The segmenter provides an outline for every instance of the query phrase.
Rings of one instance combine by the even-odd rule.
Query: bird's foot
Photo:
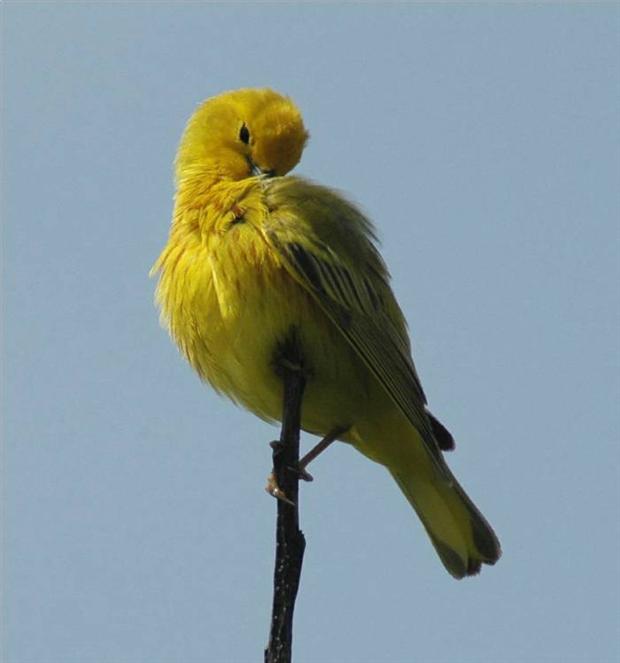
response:
[[[285,493],[279,486],[274,471],[268,476],[267,483],[265,489],[269,494],[278,499],[292,506],[295,506],[295,503],[287,497]]]
[[[276,476],[273,470],[268,477],[265,489],[269,494],[276,498],[293,506],[296,504],[293,501],[289,499],[284,490],[279,487]],[[270,446],[273,450],[275,456],[282,451],[282,442],[278,440],[270,441]]]
[[[287,467],[288,470],[298,475],[299,479],[308,482],[312,482],[314,479],[310,473],[306,471],[305,466],[300,463],[296,466],[291,467],[291,466]]]

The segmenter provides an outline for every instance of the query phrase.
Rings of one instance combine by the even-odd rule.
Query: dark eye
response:
[[[249,131],[246,125],[244,123],[240,129],[239,138],[244,144],[248,144],[249,143],[250,135]]]

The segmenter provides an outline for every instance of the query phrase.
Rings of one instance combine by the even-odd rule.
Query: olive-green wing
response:
[[[264,229],[266,239],[279,254],[287,270],[313,297],[381,383],[393,400],[420,433],[432,457],[438,460],[437,467],[443,470],[443,463],[425,406],[426,400],[411,357],[405,322],[388,282],[389,276],[374,244],[374,234],[370,222],[350,203],[330,190],[296,178],[282,178],[275,186],[269,197],[270,214]]]

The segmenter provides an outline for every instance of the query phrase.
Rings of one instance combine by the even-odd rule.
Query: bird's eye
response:
[[[249,131],[246,125],[244,123],[240,129],[239,138],[244,144],[248,144],[249,143],[250,135]]]

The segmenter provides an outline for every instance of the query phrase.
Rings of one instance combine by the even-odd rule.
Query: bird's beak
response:
[[[251,171],[254,176],[263,177],[271,177],[275,176],[275,170],[271,169],[272,170],[263,169],[256,164],[251,160],[249,160]]]

